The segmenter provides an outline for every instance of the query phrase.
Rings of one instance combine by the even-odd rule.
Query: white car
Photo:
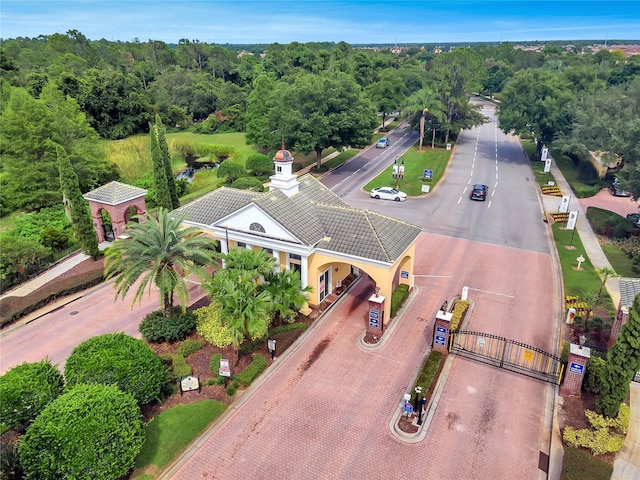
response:
[[[376,144],[376,148],[385,148],[391,145],[390,144],[388,137],[383,137],[379,139]]]
[[[377,199],[381,199],[397,201],[405,201],[407,198],[407,194],[394,188],[390,187],[381,187],[372,189],[370,197]]]

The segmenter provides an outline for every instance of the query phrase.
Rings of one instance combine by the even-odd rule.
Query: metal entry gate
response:
[[[538,348],[505,338],[480,332],[466,331],[452,331],[449,338],[449,352],[470,358],[547,382],[559,384],[561,380],[564,367],[560,358],[550,354]]]

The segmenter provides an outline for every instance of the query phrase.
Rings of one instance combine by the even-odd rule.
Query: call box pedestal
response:
[[[590,348],[574,344],[570,344],[570,352],[567,363],[567,367],[562,384],[560,388],[560,396],[570,396],[581,397],[581,388],[584,376],[586,372],[588,361],[590,357]]]
[[[384,306],[385,298],[384,296],[373,294],[368,300],[369,308],[366,334],[381,338],[384,328]]]
[[[433,350],[442,352],[445,356],[448,352],[449,337],[450,329],[450,323],[454,313],[439,310],[435,318],[433,345]]]

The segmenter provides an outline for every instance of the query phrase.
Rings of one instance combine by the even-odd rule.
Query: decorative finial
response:
[[[284,136],[282,134],[282,150],[285,150],[284,140]]]

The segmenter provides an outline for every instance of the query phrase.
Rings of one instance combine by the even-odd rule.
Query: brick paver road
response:
[[[465,284],[477,305],[469,327],[549,349],[552,343],[554,288],[550,256],[543,254],[427,234],[420,235],[417,251],[422,252],[416,267],[418,294],[382,349],[368,351],[357,346],[364,329],[367,312],[366,300],[372,293],[372,285],[361,281],[316,327],[306,341],[282,363],[271,367],[268,380],[237,408],[227,422],[213,429],[173,474],[174,479],[398,479],[402,478],[503,479],[537,479],[539,442],[544,435],[545,395],[547,386],[541,382],[464,359],[456,358],[425,441],[408,445],[391,434],[390,421],[430,341],[434,315],[443,300],[459,293]]]

